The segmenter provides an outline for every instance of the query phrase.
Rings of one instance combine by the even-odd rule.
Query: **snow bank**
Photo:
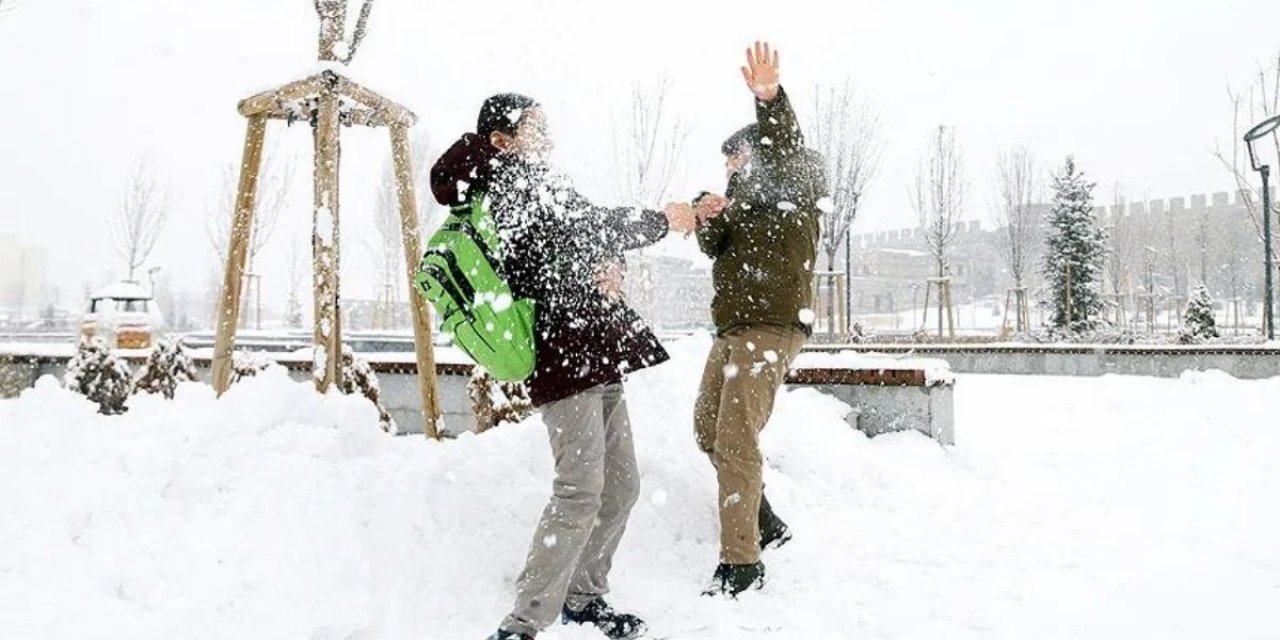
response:
[[[643,476],[643,493],[615,566],[613,601],[647,615],[658,637],[710,639],[915,638],[1259,638],[1272,636],[1272,609],[1280,592],[1280,515],[1272,506],[1280,492],[1280,436],[1267,419],[1280,382],[1240,382],[1215,374],[1191,374],[1180,380],[964,377],[957,396],[957,419],[965,445],[947,450],[913,432],[868,439],[842,424],[847,407],[810,389],[782,394],[775,421],[765,433],[768,494],[798,535],[792,545],[766,555],[771,580],[766,590],[732,602],[697,597],[717,558],[712,470],[693,445],[689,416],[707,338],[676,343],[673,362],[635,377],[628,390]],[[174,402],[139,396],[126,417],[106,418],[50,380],[0,408],[0,631],[4,638],[265,639],[483,639],[506,611],[535,521],[549,491],[551,459],[538,419],[443,444],[382,434],[375,409],[361,398],[319,395],[274,368],[237,386],[220,402],[200,384],[182,385]],[[539,640],[596,640],[588,629],[553,628]]]

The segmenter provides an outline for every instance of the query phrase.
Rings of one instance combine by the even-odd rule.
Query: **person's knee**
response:
[[[593,518],[600,512],[604,499],[605,481],[603,473],[596,465],[596,469],[588,469],[569,477],[557,477],[553,483],[553,499],[557,505],[557,509],[563,517],[575,519]]]
[[[721,438],[711,455],[714,465],[718,468],[726,469],[733,468],[748,468],[763,465],[763,457],[757,442],[751,439],[742,439],[736,442]]]
[[[627,477],[620,479],[606,488],[605,501],[616,506],[620,512],[629,512],[638,501],[641,493],[641,485],[637,474],[631,474]]]

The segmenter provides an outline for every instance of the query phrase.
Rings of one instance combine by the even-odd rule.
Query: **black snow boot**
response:
[[[507,631],[499,629],[497,632],[490,636],[487,640],[535,640],[534,636],[526,634]]]
[[[792,538],[792,534],[787,524],[774,513],[769,502],[766,497],[762,495],[759,510],[758,519],[760,534],[760,546],[762,550],[779,548],[789,542]]]
[[[641,636],[647,629],[647,625],[637,616],[630,614],[617,612],[602,598],[596,598],[580,611],[573,611],[566,605],[562,611],[562,623],[590,624],[596,627],[609,638],[613,640],[629,640]]]
[[[715,596],[726,595],[730,597],[735,597],[742,592],[752,589],[762,589],[765,583],[765,565],[761,562],[748,565],[742,565],[720,564],[714,573],[711,584],[703,593],[704,596]]]

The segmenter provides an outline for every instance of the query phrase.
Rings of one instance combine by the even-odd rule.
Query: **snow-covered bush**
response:
[[[99,412],[105,415],[117,415],[127,412],[126,402],[132,390],[132,376],[126,363],[112,353],[106,342],[100,338],[96,337],[81,342],[76,355],[69,361],[64,378],[64,385],[69,389],[84,396],[99,405]]]
[[[246,378],[253,377],[273,364],[273,360],[264,353],[260,352],[237,352],[233,353],[231,383],[233,385]]]
[[[370,400],[378,410],[382,429],[389,433],[396,433],[396,423],[381,401],[381,395],[380,386],[376,375],[367,361],[356,356],[348,346],[344,345],[341,366],[340,377],[338,384],[340,391],[348,395],[359,394]]]
[[[483,367],[478,365],[473,368],[472,375],[467,387],[467,393],[472,405],[477,433],[482,433],[502,423],[518,423],[533,414],[533,408],[525,385],[520,382],[499,382]]]
[[[161,338],[152,350],[134,383],[134,393],[144,392],[154,394],[161,394],[168,399],[173,399],[178,385],[183,382],[192,382],[198,379],[195,367],[184,346],[176,340],[169,338]]]
[[[1200,285],[1194,290],[1185,310],[1183,326],[1179,333],[1179,342],[1186,344],[1192,344],[1211,339],[1219,338],[1220,334],[1216,327],[1212,300],[1206,287]]]

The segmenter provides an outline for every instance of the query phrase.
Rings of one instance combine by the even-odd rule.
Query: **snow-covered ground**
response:
[[[958,446],[945,449],[913,432],[869,440],[843,425],[844,406],[809,389],[784,393],[765,439],[769,496],[798,534],[791,546],[766,554],[771,580],[766,590],[730,602],[697,597],[716,560],[713,472],[692,444],[689,414],[707,338],[674,344],[675,362],[636,377],[628,387],[645,487],[615,566],[613,601],[648,616],[657,637],[700,639],[995,639],[1273,638],[1280,583],[1280,436],[1271,411],[1280,381],[1241,382],[1216,374],[1189,374],[1181,379],[958,377]],[[201,385],[183,387],[175,403],[143,398],[125,417],[104,418],[47,379],[17,401],[0,404],[0,637],[19,639],[483,639],[505,612],[535,520],[549,491],[550,454],[538,421],[448,443],[384,436],[372,408],[356,397],[320,397],[276,371],[237,386],[220,403]],[[600,637],[589,629],[553,628],[543,640],[582,640]]]

